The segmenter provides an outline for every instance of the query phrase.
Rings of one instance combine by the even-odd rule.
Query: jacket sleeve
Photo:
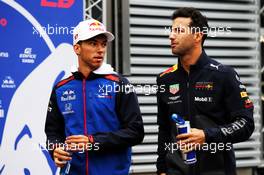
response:
[[[64,127],[65,129],[64,123],[64,119],[58,107],[56,97],[55,90],[53,90],[51,95],[48,107],[46,120],[45,127],[45,132],[47,137],[46,146],[53,160],[53,151],[57,145],[57,144],[64,143],[65,139],[65,132]]]
[[[166,106],[162,100],[161,99],[162,89],[158,89],[157,94],[157,104],[158,108],[157,123],[159,128],[158,131],[158,148],[157,152],[158,156],[156,165],[157,169],[157,174],[164,173],[166,173],[167,169],[165,159],[167,152],[165,148],[165,144],[167,144],[171,142],[170,135],[170,122],[168,116],[168,110]],[[159,81],[159,76],[157,79],[157,83],[158,87],[162,87],[162,85]]]
[[[136,94],[132,91],[125,92],[122,90],[119,92],[117,92],[116,99],[116,111],[119,118],[120,124],[121,126],[119,130],[111,132],[99,132],[92,135],[93,139],[95,143],[99,143],[99,151],[116,150],[123,148],[129,147],[141,143],[144,137],[144,130],[142,118],[137,98]],[[121,86],[126,87],[130,85],[127,79],[121,77],[121,82],[119,83],[121,87],[120,89],[125,89]]]
[[[253,108],[253,104],[250,100],[246,91],[245,86],[241,82],[238,75],[234,70],[230,68],[230,70],[226,73],[224,85],[224,93],[223,98],[224,96],[225,109],[222,109],[227,111],[227,124],[220,126],[217,128],[209,128],[205,129],[206,142],[210,143],[211,142],[220,143],[218,142],[229,143],[236,143],[241,142],[246,140],[250,137],[254,130]]]

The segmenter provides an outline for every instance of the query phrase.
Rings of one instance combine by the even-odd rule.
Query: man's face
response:
[[[191,22],[191,18],[183,17],[179,17],[175,19],[174,18],[172,26],[172,30],[170,34],[169,38],[171,41],[171,45],[172,53],[178,56],[183,56],[187,54],[193,49],[194,45],[194,37],[189,26],[189,25]]]
[[[79,62],[80,66],[88,67],[92,71],[98,68],[102,65],[106,51],[107,45],[107,39],[105,35],[98,35],[88,40],[82,41],[74,46],[74,49],[79,58]]]

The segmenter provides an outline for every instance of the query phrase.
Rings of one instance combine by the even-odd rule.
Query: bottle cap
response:
[[[185,124],[185,120],[183,118],[176,114],[172,114],[172,116],[171,117],[174,122],[180,125],[181,125]]]

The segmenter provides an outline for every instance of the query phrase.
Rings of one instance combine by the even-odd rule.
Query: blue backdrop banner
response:
[[[83,19],[84,3],[82,0],[5,0],[0,0],[0,36],[1,40],[0,45],[0,156],[0,175],[23,174],[27,175],[32,174],[45,175],[56,174],[56,169],[46,149],[44,128],[47,108],[51,91],[54,83],[69,75],[71,66],[76,65],[77,58],[72,49],[72,33],[75,26]]]

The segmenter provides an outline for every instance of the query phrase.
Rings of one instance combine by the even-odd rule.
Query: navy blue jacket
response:
[[[235,175],[236,167],[235,162],[235,158],[232,144],[247,140],[251,135],[254,130],[253,109],[253,104],[250,100],[246,91],[245,87],[241,82],[238,75],[231,67],[225,66],[207,56],[204,50],[196,64],[191,66],[189,74],[182,67],[179,60],[177,64],[157,76],[157,83],[160,88],[157,93],[158,109],[158,117],[157,121],[159,126],[158,143],[158,152],[157,167],[158,173],[165,172],[169,175],[175,174],[180,175]],[[172,146],[177,141],[175,137],[177,134],[175,123],[172,122],[170,118],[173,113],[179,114],[181,116],[190,121],[192,128],[204,129],[205,137],[207,145],[223,145],[216,152],[204,149],[196,152],[198,162],[193,166],[189,166],[183,163],[181,156],[180,151],[172,151],[168,145]]]
[[[80,72],[75,72],[72,76],[58,83],[53,90],[50,100],[46,121],[45,130],[47,137],[47,144],[54,143],[64,143],[66,137],[72,135],[87,135],[91,144],[88,151],[81,153],[73,153],[72,158],[70,172],[71,175],[124,175],[129,173],[129,169],[131,162],[131,146],[138,144],[143,140],[144,134],[143,123],[136,95],[132,92],[122,91],[120,87],[128,85],[127,79],[115,74],[102,75],[91,73],[86,80]],[[54,148],[49,148],[51,155]]]

